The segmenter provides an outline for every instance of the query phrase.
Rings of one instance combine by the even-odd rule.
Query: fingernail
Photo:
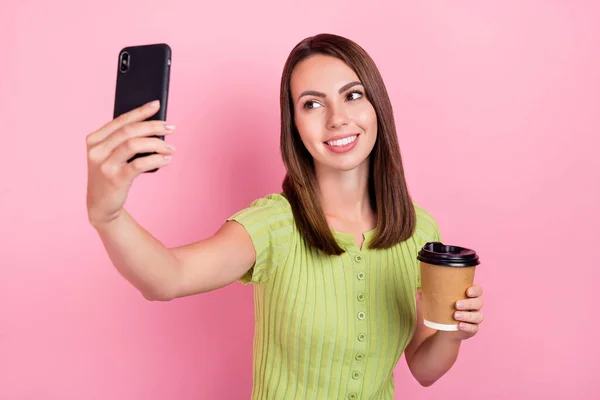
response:
[[[147,102],[147,107],[149,108],[153,108],[157,106],[159,103],[159,101],[157,100],[153,100],[155,101],[152,101],[148,103]]]
[[[457,319],[461,319],[463,318],[463,314],[459,312],[457,313],[455,313],[455,318]]]
[[[457,302],[457,303],[456,305],[458,309],[464,308],[463,307],[464,304],[461,302]]]
[[[474,291],[471,289],[468,290],[468,295],[471,296],[473,296],[474,295]]]
[[[168,131],[174,131],[175,129],[175,125],[170,124],[166,124],[168,125],[165,125],[165,130]]]
[[[172,144],[167,144],[167,148],[168,148],[173,151],[175,151],[175,146],[171,145]]]
[[[166,161],[170,161],[172,160],[172,156],[168,155],[165,155],[164,158]]]

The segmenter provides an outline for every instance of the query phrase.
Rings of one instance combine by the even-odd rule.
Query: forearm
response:
[[[412,356],[408,364],[412,374],[419,382],[422,386],[430,386],[444,375],[454,364],[458,356],[461,341],[455,337],[454,332],[448,332],[438,331],[423,341]]]
[[[178,272],[178,260],[164,245],[145,230],[124,210],[122,214],[110,222],[94,226],[102,241],[110,259],[120,274],[139,290],[148,300],[167,300],[171,298],[172,286]]]

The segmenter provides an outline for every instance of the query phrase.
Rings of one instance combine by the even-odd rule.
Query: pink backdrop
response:
[[[597,243],[600,224],[600,163],[598,157],[600,114],[600,6],[592,1],[385,2],[375,6],[373,2],[215,2],[115,1],[28,1],[3,3],[1,21],[0,108],[2,127],[0,222],[0,399],[231,399],[250,397],[253,323],[252,288],[234,284],[219,291],[166,303],[148,302],[115,272],[85,214],[86,169],[84,137],[111,117],[118,50],[126,45],[168,41],[174,52],[169,120],[179,127],[170,140],[179,148],[172,166],[137,180],[126,205],[139,222],[167,245],[178,245],[211,235],[226,217],[265,193],[279,191],[283,170],[278,151],[278,85],[283,63],[294,43],[317,32],[334,32],[353,38],[366,48],[379,65],[393,101],[409,183],[414,199],[436,217],[447,242],[476,248],[483,260],[476,279],[485,289],[485,322],[479,335],[465,343],[455,367],[432,388],[420,388],[401,359],[396,372],[397,398],[443,399],[600,398],[597,294],[600,260]]]

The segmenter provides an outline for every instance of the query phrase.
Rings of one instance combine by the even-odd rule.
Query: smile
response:
[[[349,136],[343,137],[325,142],[325,147],[334,153],[340,154],[349,152],[354,149],[358,142],[359,134],[355,134]]]
[[[354,135],[341,139],[328,141],[324,143],[330,146],[339,147],[345,146],[353,142],[357,139],[358,135]]]

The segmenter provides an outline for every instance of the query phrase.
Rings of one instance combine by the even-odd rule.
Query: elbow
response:
[[[418,383],[423,387],[429,387],[433,385],[436,381],[437,380],[435,380],[417,379]]]
[[[167,291],[150,290],[152,291],[145,290],[147,291],[140,291],[144,298],[149,301],[156,301],[167,302],[172,300],[175,298],[172,294],[165,292]]]
[[[166,278],[162,278],[158,284],[145,285],[144,287],[138,287],[139,291],[146,300],[151,301],[156,301],[167,302],[177,298],[178,288],[176,282],[175,277],[168,277]]]
[[[423,387],[429,387],[433,385],[439,378],[440,377],[435,377],[430,374],[432,373],[426,373],[425,371],[415,370],[415,369],[410,363],[409,365],[409,369],[412,375],[419,384]]]

